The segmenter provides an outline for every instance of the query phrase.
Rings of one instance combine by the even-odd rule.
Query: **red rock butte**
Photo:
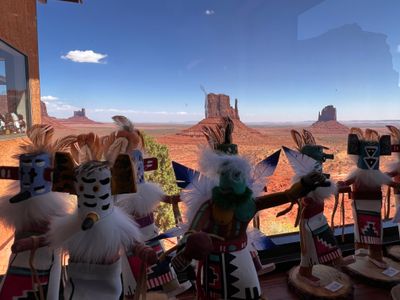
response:
[[[314,133],[347,133],[349,132],[349,128],[342,124],[337,121],[337,112],[336,108],[332,105],[328,105],[323,108],[322,111],[318,113],[318,120],[310,126],[311,131]]]
[[[266,136],[256,130],[249,127],[240,121],[238,105],[238,100],[235,98],[235,107],[231,107],[230,102],[230,97],[223,94],[218,94],[210,93],[206,95],[205,108],[205,118],[195,125],[176,134],[180,136],[199,137],[204,137],[201,129],[205,126],[214,126],[222,122],[222,117],[230,117],[233,121],[235,126],[233,134],[233,140],[235,143],[248,142],[250,141],[255,142],[265,140]]]
[[[41,103],[41,112],[42,124],[49,124],[53,126],[55,128],[59,128],[66,127],[63,125],[68,124],[100,124],[100,123],[92,120],[87,117],[85,109],[83,107],[81,110],[75,111],[73,116],[69,118],[65,119],[59,119],[48,115],[46,105],[42,100]]]

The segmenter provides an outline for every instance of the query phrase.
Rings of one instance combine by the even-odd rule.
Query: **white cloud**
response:
[[[46,107],[49,112],[60,111],[68,111],[72,112],[74,110],[78,110],[79,108],[77,107],[61,101],[54,101],[50,102],[44,101],[44,102],[46,105]]]
[[[206,10],[205,13],[206,15],[211,16],[209,15],[214,15],[215,13],[215,11],[213,10]]]
[[[55,101],[59,99],[60,98],[53,96],[49,95],[47,96],[41,96],[41,100],[45,102],[48,101]]]
[[[47,110],[49,114],[58,117],[72,116],[72,111],[80,109],[78,107],[71,105],[66,102],[59,99],[58,97],[49,95],[47,96],[42,96],[41,99],[46,105]]]
[[[105,54],[97,53],[92,50],[71,50],[73,51],[69,51],[66,55],[61,56],[62,59],[70,60],[74,62],[81,63],[106,63],[102,60],[107,57],[107,54]]]

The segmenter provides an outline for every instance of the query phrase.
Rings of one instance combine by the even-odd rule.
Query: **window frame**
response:
[[[31,129],[32,123],[32,103],[30,86],[29,65],[29,59],[28,55],[24,52],[15,47],[11,44],[0,37],[0,43],[2,43],[9,47],[13,50],[22,55],[24,60],[25,66],[26,93],[26,99],[25,103],[26,107],[26,114],[25,118],[26,124],[26,129],[25,133],[21,133],[8,135],[4,136],[0,136],[0,144],[2,140],[3,141],[17,138],[21,137],[25,137],[27,134],[27,130]],[[38,75],[38,80],[40,81],[39,77]],[[40,90],[40,85],[39,88]],[[40,106],[40,101],[39,104]]]

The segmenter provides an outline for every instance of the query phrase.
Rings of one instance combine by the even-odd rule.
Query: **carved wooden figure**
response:
[[[94,135],[90,134],[83,138],[86,142],[79,146],[78,152],[84,151],[84,156],[78,156],[81,161],[80,165],[75,167],[72,157],[65,153],[56,153],[54,173],[54,189],[61,192],[66,192],[77,195],[77,205],[72,213],[64,217],[55,219],[51,224],[50,237],[51,244],[55,247],[60,247],[69,254],[69,261],[67,269],[68,278],[64,293],[65,299],[119,299],[122,292],[121,273],[121,256],[125,248],[135,252],[145,262],[141,266],[142,270],[146,269],[146,262],[153,263],[156,259],[154,251],[141,244],[142,238],[137,224],[125,213],[119,208],[114,205],[115,195],[136,192],[134,165],[128,155],[118,155],[112,163],[101,160],[100,140]],[[138,291],[136,299],[146,291]]]
[[[325,147],[317,144],[311,132],[304,130],[302,134],[295,130],[291,130],[291,134],[299,152],[283,147],[289,162],[295,172],[294,181],[298,181],[301,176],[303,176],[313,170],[324,176],[325,180],[321,186],[307,194],[304,198],[300,199],[299,218],[301,253],[301,261],[300,266],[292,269],[289,276],[289,282],[298,292],[323,298],[328,293],[325,287],[332,282],[339,282],[343,287],[332,293],[332,297],[340,298],[352,292],[351,284],[347,276],[334,268],[320,265],[330,265],[339,267],[346,264],[354,262],[351,258],[344,260],[333,233],[327,222],[324,212],[325,201],[337,193],[336,184],[330,179],[330,175],[323,172],[323,163],[328,159],[333,159],[333,155],[324,153]]]
[[[299,197],[308,193],[310,189],[314,188],[321,182],[321,178],[315,174],[309,175],[286,191],[259,197],[254,197],[251,187],[254,180],[253,167],[245,158],[238,155],[230,155],[236,153],[237,146],[231,143],[228,126],[210,130],[216,130],[209,139],[210,144],[214,143],[213,150],[205,149],[201,154],[199,161],[201,176],[195,179],[182,193],[182,199],[186,205],[186,219],[189,225],[189,229],[181,240],[177,250],[177,254],[172,261],[175,268],[182,271],[191,264],[192,259],[198,260],[197,279],[197,294],[200,299],[261,299],[261,290],[256,270],[248,247],[247,228],[249,223],[257,212],[263,209],[295,201]]]
[[[400,129],[390,125],[387,125],[388,129],[390,130],[392,141],[392,145],[391,149],[393,154],[396,156],[396,160],[389,168],[388,175],[392,177],[396,183],[400,183]],[[394,222],[399,223],[399,233],[400,231],[400,188],[393,188],[393,196],[395,203],[396,211],[393,220]],[[388,255],[392,257],[397,260],[400,260],[400,246],[398,245],[387,248]],[[388,203],[388,207],[390,207],[391,191],[389,186],[388,191],[387,199]]]
[[[18,187],[14,185],[0,200],[0,219],[5,225],[14,230],[15,235],[9,267],[0,287],[0,299],[4,300],[19,299],[57,299],[59,290],[61,270],[61,258],[59,252],[48,247],[48,243],[45,237],[49,229],[49,223],[53,217],[63,216],[68,212],[69,202],[65,195],[51,191],[51,173],[53,156],[55,151],[64,150],[70,141],[69,137],[53,142],[52,139],[54,131],[50,125],[34,125],[28,132],[29,141],[22,146],[22,154],[18,155],[19,163],[19,168],[7,167],[0,167],[2,171],[0,176],[5,179],[19,180],[20,192],[13,196],[9,195]]]
[[[117,196],[117,205],[133,218],[136,222],[146,244],[156,252],[158,257],[162,256],[164,252],[163,246],[159,240],[154,238],[158,236],[158,229],[155,224],[153,213],[164,197],[164,193],[161,187],[157,184],[150,182],[145,182],[144,174],[145,168],[142,150],[145,147],[142,135],[126,117],[120,116],[112,117],[120,129],[103,139],[105,146],[106,156],[112,161],[115,156],[122,153],[130,156],[134,164],[136,179],[136,192]],[[188,281],[183,286],[178,282],[175,273],[172,269],[168,260],[162,260],[148,267],[146,285],[147,289],[152,291],[159,290],[163,291],[172,297],[183,292],[192,286]],[[133,297],[137,282],[141,275],[140,270],[137,266],[140,265],[140,259],[133,251],[127,251],[126,257],[123,257],[123,277],[124,293],[126,298]]]
[[[400,281],[400,274],[391,277],[385,275],[381,272],[390,267],[400,270],[400,265],[383,256],[382,245],[383,231],[381,210],[382,206],[382,186],[386,185],[397,188],[399,187],[399,183],[394,182],[388,175],[380,172],[380,156],[391,154],[391,140],[389,135],[380,136],[375,130],[366,129],[364,133],[360,128],[352,128],[348,138],[348,154],[352,155],[356,164],[356,168],[341,185],[346,186],[351,185],[352,189],[351,194],[354,225],[355,253],[356,262],[346,266],[346,270],[372,282],[386,284],[390,285]]]

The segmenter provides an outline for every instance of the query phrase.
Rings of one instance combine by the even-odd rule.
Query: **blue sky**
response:
[[[400,19],[395,15],[400,9],[399,1],[358,0],[218,0],[148,0],[144,1],[120,0],[85,0],[83,5],[51,1],[46,5],[38,4],[38,17],[41,93],[51,115],[59,117],[71,116],[73,110],[84,106],[92,119],[109,122],[112,115],[124,114],[136,122],[179,122],[200,120],[204,115],[204,95],[200,88],[200,84],[209,92],[229,94],[232,102],[238,97],[241,119],[248,122],[313,120],[325,105],[332,104],[338,108],[338,116],[341,120],[400,119],[400,93],[399,82],[400,60]]]

